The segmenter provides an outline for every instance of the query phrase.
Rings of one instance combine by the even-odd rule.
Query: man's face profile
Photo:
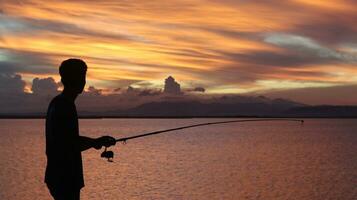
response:
[[[79,81],[77,89],[78,88],[77,92],[78,90],[78,94],[82,93],[85,87],[86,81],[86,71],[85,73],[81,75],[82,76],[78,79]]]

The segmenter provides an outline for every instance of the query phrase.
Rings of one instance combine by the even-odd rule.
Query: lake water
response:
[[[212,199],[266,199],[276,200],[285,199],[342,200],[357,199],[357,119],[307,119],[304,125],[294,122],[254,122],[216,125],[190,129],[128,141],[126,145],[118,144],[110,149],[115,151],[114,163],[110,163],[99,157],[101,152],[93,149],[83,152],[85,186],[81,193],[82,199],[94,200],[101,199],[197,199],[201,200]],[[43,181],[46,160],[44,141],[44,120],[0,120],[0,200],[47,200],[51,198]],[[118,138],[157,130],[198,123],[221,120],[217,119],[80,119],[81,135],[96,137],[107,134]]]

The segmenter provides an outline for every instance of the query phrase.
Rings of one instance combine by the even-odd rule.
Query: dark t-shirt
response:
[[[49,187],[61,189],[79,189],[84,186],[82,162],[81,151],[79,145],[79,135],[77,111],[74,102],[67,99],[61,94],[52,100],[48,108],[46,120],[46,144],[47,166],[45,174],[45,181]]]

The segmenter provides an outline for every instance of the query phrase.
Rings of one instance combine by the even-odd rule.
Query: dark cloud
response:
[[[314,57],[299,55],[295,54],[291,52],[286,52],[282,53],[282,52],[259,51],[250,51],[252,52],[238,53],[233,53],[227,52],[223,54],[228,57],[231,60],[238,63],[240,62],[252,65],[253,64],[263,66],[278,67],[282,66],[287,67],[294,67],[307,64],[310,63],[315,63],[320,61],[321,60]]]
[[[36,112],[40,112],[44,108],[45,104],[36,97],[29,93],[24,93],[25,85],[25,81],[23,81],[21,75],[15,74],[10,74],[0,73],[0,113],[9,114],[21,113]]]
[[[156,96],[162,94],[161,90],[159,89],[140,88],[136,88],[131,86],[128,86],[128,87],[125,94],[133,96],[143,97],[144,96]]]
[[[20,69],[22,68],[18,65],[19,64],[4,61],[0,61],[0,74],[15,74]]]
[[[119,92],[123,89],[121,88],[117,88],[113,89],[113,92]]]
[[[139,96],[155,96],[160,95],[162,94],[161,90],[147,89],[145,89],[141,91],[140,92],[138,95]]]
[[[186,91],[193,92],[200,92],[204,93],[205,92],[205,88],[201,87],[194,87],[196,88],[189,89]]]
[[[321,57],[314,55],[308,54],[304,52],[294,52],[290,50],[286,50],[285,52],[277,52],[257,50],[258,51],[253,51],[241,53],[227,52],[222,52],[222,55],[233,62],[235,62],[240,65],[253,65],[269,67],[287,67],[285,68],[294,67],[305,66],[311,64],[316,64],[335,63],[340,61],[335,58],[325,57]]]
[[[131,94],[137,91],[134,87],[130,86],[129,85],[127,89],[126,92],[127,93]]]
[[[201,87],[197,87],[193,89],[193,91],[198,92],[205,92],[205,88]]]
[[[1,99],[3,99],[5,94],[20,94],[24,93],[24,89],[26,84],[24,80],[23,82],[21,75],[15,74],[4,73],[0,73],[0,92],[2,95]]]
[[[37,78],[33,79],[32,86],[32,92],[37,95],[51,95],[58,93],[58,90],[59,84],[55,82],[55,80],[51,77],[47,77],[49,78],[42,78],[44,79]]]
[[[93,86],[89,86],[88,89],[87,93],[91,95],[101,95],[102,93],[102,89],[98,89]]]
[[[312,38],[317,41],[321,42],[326,45],[332,45],[330,46],[346,43],[357,43],[357,12],[351,13],[331,13],[321,12],[318,18],[307,20],[303,22],[291,27],[289,31],[290,32]]]
[[[343,43],[356,43],[357,41],[357,31],[355,27],[357,24],[353,25],[348,23],[336,21],[332,20],[333,21],[329,21],[317,23],[313,23],[303,24],[296,27],[293,31],[313,38],[324,43],[324,44],[331,45],[337,45]],[[357,16],[356,19],[354,20],[357,20]]]
[[[0,113],[44,113],[50,101],[52,96],[56,95],[57,91],[58,84],[51,77],[43,79],[35,78],[33,81],[32,89],[33,93],[28,93],[24,91],[25,87],[25,81],[23,81],[21,75],[15,74],[8,74],[0,73],[0,92],[1,96],[0,101]]]
[[[164,93],[168,94],[172,94],[177,95],[181,94],[181,91],[180,84],[176,82],[174,78],[171,76],[170,76],[166,79],[165,80]]]

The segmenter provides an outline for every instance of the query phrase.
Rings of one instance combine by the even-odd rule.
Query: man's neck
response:
[[[62,92],[62,94],[64,97],[72,102],[74,102],[76,99],[78,95],[79,94],[75,92],[67,89],[64,89]]]

